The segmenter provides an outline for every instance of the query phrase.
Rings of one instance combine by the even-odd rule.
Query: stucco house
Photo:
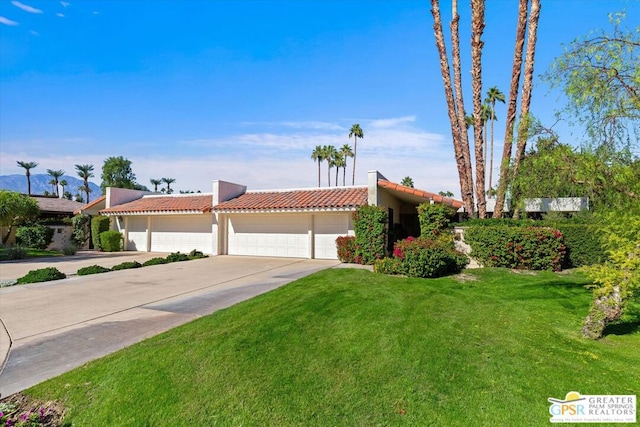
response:
[[[106,194],[80,210],[84,213],[106,215],[112,218],[112,228],[123,232],[126,250],[158,252],[186,252],[196,249],[211,255],[242,255],[329,259],[337,259],[335,240],[338,236],[353,235],[352,213],[359,207],[366,204],[384,206],[395,223],[405,224],[409,227],[418,221],[416,207],[423,202],[444,203],[457,209],[462,207],[462,202],[422,190],[406,187],[389,181],[377,171],[369,171],[368,185],[342,187],[266,190],[247,190],[246,186],[223,181],[213,181],[212,193],[162,195],[143,191],[108,188]]]

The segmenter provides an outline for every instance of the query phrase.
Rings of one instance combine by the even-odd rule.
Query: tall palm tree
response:
[[[364,138],[363,131],[359,124],[353,124],[350,130],[348,138],[354,137],[353,164],[352,185],[355,185],[356,161],[357,149],[357,139],[360,138],[360,139]]]
[[[62,179],[59,183],[62,188],[62,192],[64,198],[65,195],[65,188],[68,184],[66,180],[64,179]]]
[[[30,177],[31,175],[30,170],[38,166],[38,163],[34,162],[31,162],[17,161],[17,165],[20,167],[24,168],[26,170],[26,174],[28,187],[28,195],[31,195],[31,188]]]
[[[490,137],[490,161],[489,173],[488,190],[491,191],[492,187],[492,179],[494,151],[494,123],[497,119],[495,112],[495,104],[497,101],[505,103],[505,95],[501,92],[497,86],[493,86],[488,90],[486,94],[487,96],[486,100],[490,105],[491,111],[490,118],[491,122]]]
[[[354,153],[351,148],[349,144],[345,144],[341,147],[339,152],[344,159],[343,172],[343,186],[345,186],[346,177],[347,159],[349,157],[354,157]]]
[[[324,158],[327,162],[328,170],[328,184],[329,188],[331,186],[330,181],[330,175],[332,164],[332,162],[338,153],[334,145],[328,145],[330,146],[325,146],[323,147],[324,153]]]
[[[346,169],[346,161],[344,157],[342,155],[340,151],[337,151],[335,156],[332,161],[332,166],[336,168],[335,185],[337,188],[338,184],[338,177],[340,168]]]
[[[176,179],[172,178],[162,178],[162,182],[166,183],[167,185],[167,194],[170,194],[174,191],[170,189],[170,184],[176,182]]]
[[[318,145],[317,145],[313,151],[311,157],[314,161],[316,161],[318,165],[318,187],[322,186],[321,185],[321,181],[320,177],[321,173],[320,167],[321,163],[324,159],[324,150],[322,146]]]
[[[482,51],[484,43],[481,39],[485,25],[485,0],[471,0],[472,18],[471,54],[472,60],[471,66],[472,84],[472,97],[474,113],[474,151],[476,167],[476,200],[479,219],[486,217],[486,198],[485,189],[486,165],[483,152],[485,148],[484,128],[483,119],[482,84],[482,70],[481,61]]]
[[[84,192],[86,195],[86,202],[84,203],[89,203],[89,193],[93,192],[92,191],[92,189],[87,185],[83,185],[78,187],[78,191],[80,192]]]
[[[77,175],[83,179],[83,186],[77,190],[84,191],[86,195],[86,203],[89,203],[89,193],[92,192],[88,182],[88,179],[94,176],[93,171],[95,166],[87,164],[81,165],[75,164]]]
[[[406,187],[414,188],[414,183],[411,177],[409,176],[407,176],[402,179],[401,184],[402,185]]]
[[[158,179],[150,179],[150,182],[153,186],[154,184],[154,192],[158,192],[158,184],[159,186],[162,182],[162,180]]]
[[[64,170],[57,170],[47,169],[47,173],[52,177],[54,192],[56,196],[59,196],[59,191],[58,186],[59,182],[59,178],[63,176],[65,172]]]

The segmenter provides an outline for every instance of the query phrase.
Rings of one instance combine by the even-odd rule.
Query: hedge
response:
[[[336,240],[337,251],[337,255],[339,260],[344,263],[355,263],[356,254],[355,253],[355,236],[339,236]]]
[[[380,259],[384,257],[386,252],[386,246],[387,224],[388,220],[386,210],[382,207],[367,205],[363,205],[353,215],[355,234],[355,261],[360,264],[373,264],[376,259]]]
[[[110,226],[110,221],[109,217],[105,216],[98,216],[91,219],[91,232],[94,249],[98,250],[102,250],[102,247],[100,239],[100,234],[109,230]]]
[[[51,244],[54,233],[54,229],[37,223],[36,225],[19,227],[16,232],[16,243],[21,246],[27,248],[44,250]]]
[[[101,247],[103,251],[108,252],[115,252],[123,250],[123,235],[118,231],[114,230],[104,231],[105,232],[100,233],[100,237]]]

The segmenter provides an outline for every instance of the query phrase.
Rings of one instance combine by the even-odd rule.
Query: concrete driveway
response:
[[[57,281],[0,288],[0,362],[6,356],[0,376],[0,392],[3,397],[15,393],[95,359],[205,315],[253,297],[320,270],[339,265],[338,261],[256,257],[217,256],[204,259],[86,276],[77,276]],[[62,272],[75,272],[79,266],[97,264],[107,266],[121,262],[125,259],[119,256],[114,261],[111,257],[89,262],[80,259],[74,263],[56,265]],[[142,261],[158,254],[139,253],[125,257]],[[23,267],[31,269],[44,267],[44,264]],[[5,262],[0,269],[5,270]]]

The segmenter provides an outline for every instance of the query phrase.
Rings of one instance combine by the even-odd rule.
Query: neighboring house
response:
[[[40,211],[38,218],[47,226],[54,229],[54,233],[52,242],[47,249],[55,249],[59,250],[68,245],[71,244],[72,228],[70,224],[64,222],[74,216],[74,211],[84,206],[83,203],[53,196],[32,195],[28,197],[32,197],[38,204]],[[14,227],[12,234],[8,240],[8,244],[15,243],[15,233],[16,227]]]
[[[425,202],[444,203],[457,209],[462,207],[462,202],[425,191],[407,187],[389,181],[377,171],[369,171],[367,186],[247,191],[246,186],[220,181],[213,181],[213,192],[209,194],[185,194],[163,195],[108,187],[106,196],[80,209],[84,214],[99,209],[100,214],[112,217],[112,228],[123,232],[127,250],[158,252],[188,252],[194,249],[213,255],[243,255],[330,259],[337,259],[335,240],[339,236],[355,234],[351,216],[359,207],[367,204],[385,207],[394,223],[399,223],[409,229],[417,223],[417,205]]]

